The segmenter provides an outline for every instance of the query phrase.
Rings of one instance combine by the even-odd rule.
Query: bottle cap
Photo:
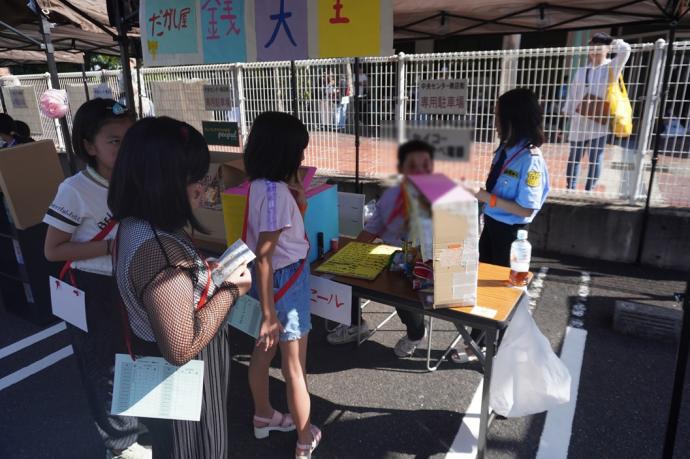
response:
[[[520,240],[526,240],[528,235],[528,231],[523,229],[517,231],[517,239]]]

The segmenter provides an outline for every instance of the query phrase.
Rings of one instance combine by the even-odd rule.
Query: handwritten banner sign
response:
[[[311,313],[323,318],[347,325],[351,325],[352,289],[350,286],[335,282],[320,276],[311,275],[310,284],[311,298],[310,296]]]
[[[311,58],[387,55],[393,54],[393,0],[364,1],[358,0],[280,0],[270,1],[244,0],[142,0],[139,8],[144,61],[147,66],[181,65],[306,59]]]

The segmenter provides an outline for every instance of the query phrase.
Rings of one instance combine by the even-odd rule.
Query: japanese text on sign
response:
[[[432,145],[435,150],[434,159],[458,161],[469,161],[470,157],[470,147],[473,136],[473,130],[469,127],[445,126],[420,126],[408,125],[405,129],[406,138],[409,140],[422,140]]]
[[[458,114],[462,115],[466,114],[467,86],[467,80],[455,80],[446,79],[442,80],[422,80],[419,84],[417,94],[418,113],[423,114]]]
[[[204,95],[205,110],[230,110],[232,107],[232,102],[230,88],[226,85],[204,85],[203,89]]]
[[[146,66],[203,64],[351,56],[358,55],[388,55],[393,52],[393,0],[364,1],[352,0],[284,0],[264,1],[224,0],[140,0],[139,15],[143,55]]]
[[[310,306],[312,314],[347,325],[351,325],[352,289],[350,286],[329,280],[323,277],[312,275],[310,279]]]

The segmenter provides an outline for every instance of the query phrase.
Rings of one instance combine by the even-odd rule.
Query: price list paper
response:
[[[161,357],[141,357],[134,361],[128,354],[116,354],[114,385],[111,414],[142,417],[196,421],[200,419],[203,386],[204,362],[200,360],[192,360],[182,366],[174,366]]]

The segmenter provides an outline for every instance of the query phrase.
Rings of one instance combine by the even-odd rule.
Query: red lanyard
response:
[[[306,263],[306,256],[300,263],[299,267],[297,269],[283,286],[280,288],[278,292],[274,294],[274,304],[278,302],[295,283],[300,276]],[[252,182],[249,182],[249,187],[248,189],[244,212],[244,216],[242,232],[242,239],[246,244],[247,236],[248,216],[248,212],[250,204],[250,197]],[[309,243],[307,235],[305,230],[305,240]]]
[[[499,178],[505,171],[510,163],[511,162],[519,155],[526,150],[529,150],[529,145],[530,144],[526,145],[521,148],[508,159],[505,161],[498,175]]]
[[[117,222],[115,219],[111,218],[103,229],[88,242],[90,242],[103,240],[111,231],[117,224]],[[59,279],[62,280],[67,273],[69,272],[71,284],[75,287],[77,287],[76,280],[72,271],[71,266],[74,260],[66,261],[61,270],[59,275]]]
[[[391,212],[386,221],[386,226],[388,226],[398,217],[404,217],[405,212],[406,208],[403,190],[401,185],[398,195],[394,204],[393,210]]]

